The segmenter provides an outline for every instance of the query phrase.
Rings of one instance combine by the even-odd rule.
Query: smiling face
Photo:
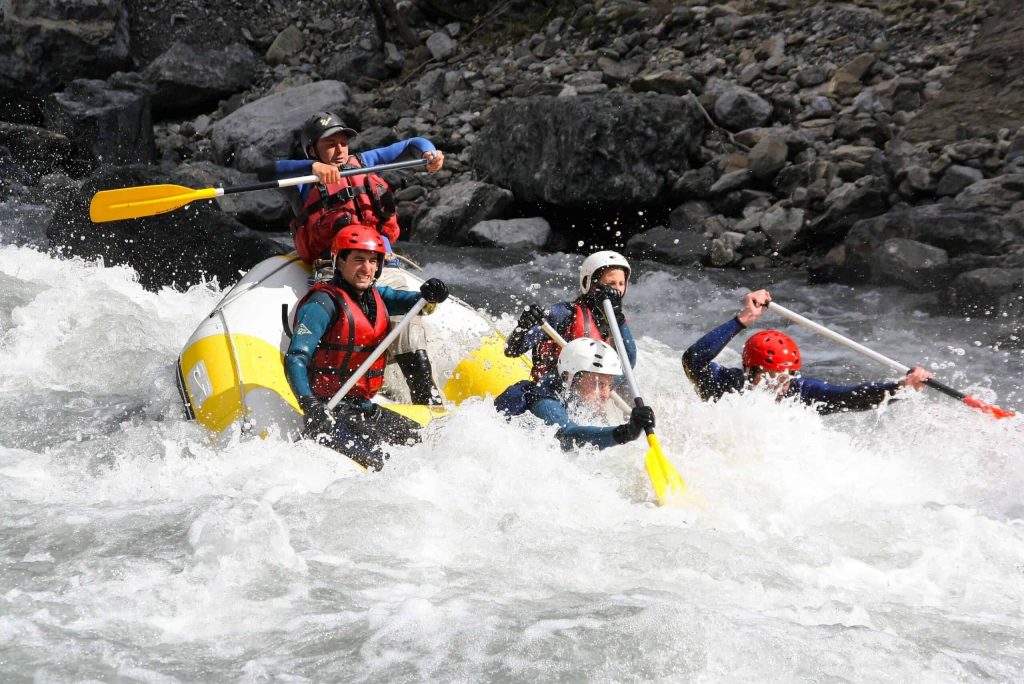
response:
[[[343,259],[339,258],[337,265],[337,269],[342,279],[357,290],[362,291],[369,289],[375,280],[381,257],[377,252],[365,250],[349,250]]]
[[[315,158],[321,162],[338,166],[343,164],[348,160],[349,154],[349,136],[345,133],[339,131],[323,138],[319,139],[314,146]]]

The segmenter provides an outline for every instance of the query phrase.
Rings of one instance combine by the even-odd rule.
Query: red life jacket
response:
[[[301,213],[293,221],[295,246],[298,254],[303,261],[313,265],[316,259],[329,254],[334,235],[342,228],[351,223],[360,223],[376,229],[393,243],[398,240],[400,232],[393,195],[386,181],[374,172],[345,177],[337,184],[315,184],[308,194]],[[353,155],[342,169],[359,168],[360,164]]]
[[[601,332],[595,319],[589,308],[575,301],[573,305],[574,311],[561,333],[566,342],[579,338],[588,338],[609,342],[609,339],[602,337]],[[536,346],[533,351],[533,364],[530,377],[535,381],[539,381],[549,373],[557,373],[557,361],[560,350],[559,346],[553,340],[545,339]]]
[[[337,308],[337,317],[318,344],[308,368],[312,390],[319,399],[330,399],[387,335],[389,328],[388,314],[385,304],[376,288],[370,288],[376,303],[376,321],[371,323],[358,305],[346,291],[327,282],[315,283],[296,308],[296,314],[314,292],[323,291],[331,297]],[[384,371],[387,361],[385,353],[379,357],[345,396],[370,399],[380,390],[384,380]]]

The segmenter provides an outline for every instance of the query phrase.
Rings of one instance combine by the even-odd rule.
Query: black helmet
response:
[[[304,153],[310,158],[309,149],[315,145],[317,141],[322,138],[340,131],[352,138],[357,134],[355,130],[346,126],[340,117],[333,113],[324,111],[317,113],[305,121],[300,132],[300,141]]]

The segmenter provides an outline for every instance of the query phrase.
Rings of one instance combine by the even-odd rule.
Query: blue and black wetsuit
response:
[[[379,469],[387,456],[380,443],[396,444],[419,441],[418,425],[394,412],[382,410],[371,401],[347,396],[335,410],[334,429],[328,444],[364,466]],[[309,398],[315,397],[310,381],[308,367],[319,344],[340,313],[333,299],[324,292],[314,292],[297,312],[295,329],[284,362],[286,378],[296,397]],[[378,315],[407,314],[420,298],[420,293],[415,291],[400,291],[384,286],[376,287],[388,311],[376,311],[376,303],[369,291],[359,292],[336,276],[334,283],[345,290],[359,305],[370,321],[376,321]]]
[[[540,418],[547,424],[560,426],[555,435],[562,449],[567,451],[585,445],[592,445],[602,449],[621,444],[616,435],[617,426],[605,427],[580,425],[572,421],[569,417],[566,405],[560,397],[562,381],[550,374],[539,382],[526,380],[520,381],[509,387],[495,400],[495,406],[498,411],[509,417],[522,414],[528,411]]]
[[[362,167],[366,167],[392,163],[398,161],[408,153],[418,158],[427,152],[436,152],[436,148],[428,139],[421,137],[414,137],[380,148],[376,148],[356,154]],[[257,172],[259,180],[264,181],[312,174],[313,159],[280,160],[262,167]],[[307,184],[297,186],[300,200],[295,208],[296,215],[300,212],[312,186]]]
[[[704,336],[686,350],[682,358],[684,370],[701,398],[706,401],[716,400],[728,392],[742,392],[746,382],[746,371],[741,368],[725,368],[712,361],[745,326],[734,318]],[[826,414],[842,411],[856,411],[874,408],[900,388],[899,383],[893,382],[866,383],[848,386],[835,385],[811,378],[794,378],[790,381],[786,396],[798,396],[803,403],[813,405],[819,413]]]
[[[504,354],[509,357],[521,356],[530,350],[535,364],[540,363],[538,348],[542,343],[549,341],[548,336],[540,326],[535,326],[526,331],[517,327],[507,339]],[[586,308],[588,304],[579,300],[575,302],[563,302],[552,305],[549,310],[548,321],[557,332],[568,342],[576,337],[568,330],[574,321],[574,309],[578,304]],[[619,326],[627,356],[632,367],[636,367],[637,349],[633,335],[627,323],[623,322]],[[612,387],[618,394],[628,400],[632,397],[624,376],[619,376]],[[609,336],[603,312],[594,312],[591,308],[590,312],[598,326],[602,339]],[[560,382],[552,368],[546,372]]]

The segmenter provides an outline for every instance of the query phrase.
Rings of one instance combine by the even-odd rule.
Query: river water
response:
[[[690,504],[681,509],[657,508],[642,465],[646,444],[567,454],[557,449],[551,430],[503,421],[486,401],[471,401],[414,447],[403,448],[379,474],[358,475],[324,448],[269,439],[212,446],[201,428],[182,418],[173,367],[182,344],[223,293],[216,284],[147,293],[130,269],[54,258],[30,249],[4,245],[0,250],[0,680],[7,682],[644,681],[732,681],[1011,682],[1024,680],[1024,434],[1021,419],[997,421],[930,390],[869,412],[828,417],[757,394],[701,404],[681,373],[680,353],[703,333],[736,313],[745,290],[769,283],[778,302],[908,365],[921,362],[945,382],[1007,408],[1024,409],[1024,357],[1002,321],[946,317],[927,296],[882,289],[804,286],[802,279],[778,273],[698,272],[639,264],[625,304],[639,343],[638,383],[657,413],[661,444],[689,484]],[[508,331],[524,301],[557,302],[572,291],[579,256],[418,248],[412,255],[462,298],[501,315],[497,325]],[[892,378],[892,372],[808,332],[786,326],[804,349],[805,375],[844,382]],[[721,357],[736,364],[738,340]]]

